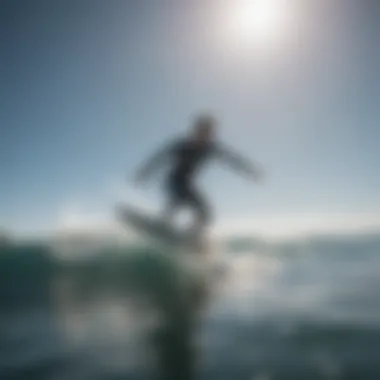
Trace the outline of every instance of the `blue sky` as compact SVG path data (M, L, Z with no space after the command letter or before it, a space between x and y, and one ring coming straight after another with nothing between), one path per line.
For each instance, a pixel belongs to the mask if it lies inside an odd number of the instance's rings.
M380 7L377 1L332 0L312 1L289 0L282 32L269 43L245 40L245 44L227 34L230 16L240 1L109 0L23 1L2 1L1 40L2 46L0 136L1 172L0 225L13 231L43 230L56 226L63 214L78 209L103 215L108 214L115 199L115 187L120 192L125 184L127 189L134 170L148 154L167 138L186 132L195 113L208 109L220 119L220 137L237 150L262 163L269 171L266 184L254 187L220 165L210 166L199 181L216 208L216 220L283 217L290 215L324 215L327 221L330 214L355 215L380 215L379 141L380 47L378 40L380 29ZM152 187L140 191L143 198L156 203L161 199L157 182L152 182Z

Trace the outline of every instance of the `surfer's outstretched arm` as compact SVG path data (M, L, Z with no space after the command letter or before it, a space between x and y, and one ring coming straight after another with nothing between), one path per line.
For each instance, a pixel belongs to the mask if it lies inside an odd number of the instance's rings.
M167 159L172 151L173 147L173 145L171 144L167 144L157 151L138 169L137 173L136 178L138 181L146 179Z
M259 166L253 163L249 160L244 158L236 153L225 147L218 146L217 151L218 157L227 163L235 169L256 180L261 180L263 173Z

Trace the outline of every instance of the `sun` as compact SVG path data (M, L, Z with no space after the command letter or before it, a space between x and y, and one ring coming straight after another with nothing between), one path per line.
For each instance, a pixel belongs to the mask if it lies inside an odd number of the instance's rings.
M234 32L243 42L252 41L268 44L274 41L280 37L283 31L285 11L286 9L285 5L286 0L239 0L232 3L232 21Z

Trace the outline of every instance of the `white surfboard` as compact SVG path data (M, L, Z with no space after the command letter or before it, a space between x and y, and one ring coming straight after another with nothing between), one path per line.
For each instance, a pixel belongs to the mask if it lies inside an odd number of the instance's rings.
M175 245L186 245L190 243L188 234L181 230L177 229L158 218L153 217L128 205L119 205L117 209L118 218L122 222L129 225L138 232L160 240L168 244Z
M181 254L173 256L186 268L186 273L196 276L196 281L201 281L204 287L215 281L215 263L208 259L209 245L198 246L187 232L169 225L158 218L150 215L129 205L118 205L117 210L117 215L120 222L133 228L136 232L144 234L148 237L175 248L175 253L185 253L185 255ZM191 253L191 255L186 255L186 253Z

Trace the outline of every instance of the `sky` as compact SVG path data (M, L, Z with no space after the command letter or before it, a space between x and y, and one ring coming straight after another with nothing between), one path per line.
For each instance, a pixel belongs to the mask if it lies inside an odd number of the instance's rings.
M364 225L380 224L379 124L380 68L380 3L375 0L268 0L262 12L263 0L68 0L62 1L32 0L1 1L0 18L0 175L0 228L22 233L55 229L78 220L101 222L112 217L113 207L118 198L159 206L162 196L158 177L143 189L135 189L130 182L135 170L148 155L167 139L186 134L196 113L209 111L219 119L219 137L235 150L263 165L267 173L267 180L259 185L246 181L218 163L208 165L198 183L215 207L215 222L225 225L259 227L264 220L269 229L286 230L291 223L301 226L306 224L333 227L340 223Z

